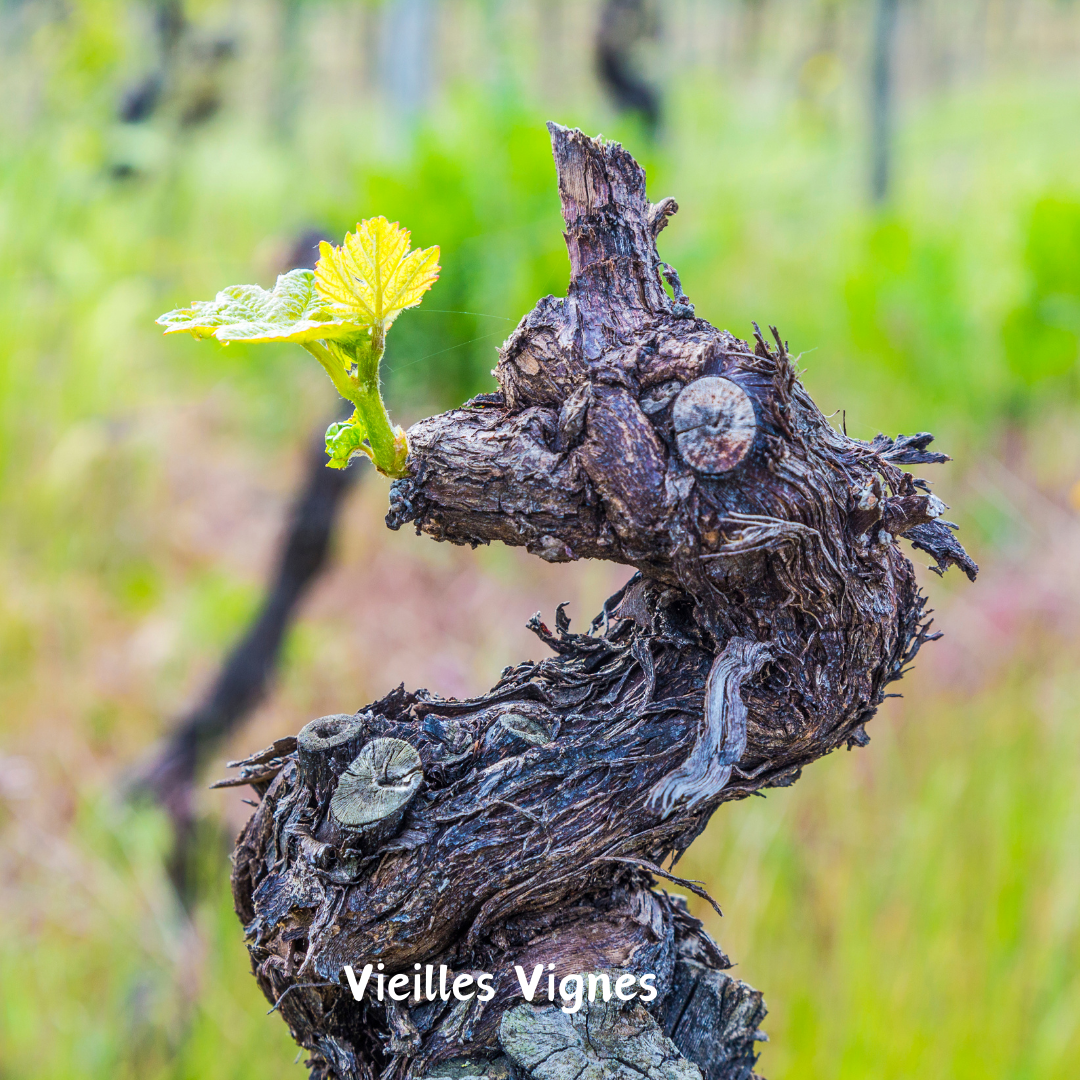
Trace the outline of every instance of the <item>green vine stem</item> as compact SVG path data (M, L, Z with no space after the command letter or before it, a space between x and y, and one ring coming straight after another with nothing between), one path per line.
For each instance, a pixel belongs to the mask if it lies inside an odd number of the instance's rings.
M385 328L375 324L368 335L354 341L305 342L304 346L323 366L339 393L356 406L354 416L345 424L333 424L327 434L327 445L332 467L343 467L349 458L334 452L336 439L345 434L344 451L350 454L356 450L364 452L385 476L399 478L409 475L406 463L408 449L404 431L392 426L380 389L379 367L385 348ZM360 440L366 434L367 446Z

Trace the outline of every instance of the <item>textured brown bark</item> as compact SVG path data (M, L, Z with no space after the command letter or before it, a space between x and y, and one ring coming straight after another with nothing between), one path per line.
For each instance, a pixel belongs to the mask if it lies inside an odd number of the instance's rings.
M253 782L263 799L237 844L233 889L259 983L311 1055L313 1076L345 1077L447 1075L449 1066L547 1080L521 1047L524 1029L574 1062L583 1052L559 1016L521 1005L513 965L554 964L558 975L614 968L658 974L652 1021L643 1011L595 1017L654 1056L658 1075L683 1075L647 1028L656 1022L711 1080L750 1076L761 996L721 974L728 962L678 902L654 887L723 802L795 781L804 765L840 746L865 744L865 724L929 634L911 565L896 542L901 534L973 578L977 569L939 518L943 505L901 465L947 460L927 450L930 435L860 442L834 430L806 394L780 335L744 342L696 317L673 271L659 260L654 240L676 204L647 202L643 170L621 147L550 125L572 271L566 299L542 298L503 346L496 374L500 391L416 424L409 432L411 477L393 484L388 522L457 543L511 542L551 561L606 557L640 572L606 604L587 634L572 633L560 608L554 634L536 617L532 626L556 655L508 669L489 694L463 702L400 689L358 712L349 745L333 761L352 759L373 738L403 739L420 752L424 781L393 835L372 850L343 836L328 811L330 783L304 783L289 741L243 763L238 782ZM497 997L486 1005L354 1003L341 968L371 961L410 975L415 963L497 973Z

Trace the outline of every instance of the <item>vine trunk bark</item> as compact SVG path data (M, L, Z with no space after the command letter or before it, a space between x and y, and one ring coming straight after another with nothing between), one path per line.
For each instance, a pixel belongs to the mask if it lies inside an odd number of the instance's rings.
M864 746L866 723L922 644L933 637L901 536L972 577L977 570L940 516L945 506L902 466L948 460L929 450L930 434L861 442L833 429L806 393L780 334L744 341L697 318L675 271L658 258L655 238L677 208L673 198L649 203L642 169L622 147L549 124L572 269L566 298L542 298L501 348L497 391L411 428L410 476L393 484L387 522L459 544L514 543L551 562L604 557L638 569L582 634L559 608L553 632L536 616L530 626L553 650L550 659L509 667L487 695L457 701L401 687L355 713L320 718L241 763L233 784L252 784L262 799L235 848L234 891L258 983L310 1055L313 1077L507 1077L551 1080L647 1073L651 1078L729 1080L751 1077L764 1007L759 993L727 975L728 960L679 898L656 887L659 879L704 895L671 869L721 803L794 782L806 764L841 746ZM570 1014L541 992L527 1002L514 969L531 976L537 968L560 979L577 974L654 976L656 996L587 1002ZM493 995L445 1000L413 977L428 967L454 976L490 973ZM345 973L371 963L373 973L402 976L403 1000L356 999Z

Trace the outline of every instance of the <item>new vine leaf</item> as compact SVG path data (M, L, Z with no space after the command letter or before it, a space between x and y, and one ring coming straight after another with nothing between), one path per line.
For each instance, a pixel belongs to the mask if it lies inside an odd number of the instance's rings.
M382 473L391 477L405 477L408 446L403 428L391 425L379 386L379 368L389 327L401 312L419 304L440 273L438 246L410 251L410 232L380 216L360 222L339 248L323 241L315 270L294 270L280 276L271 292L254 285L235 285L218 293L215 299L166 313L156 320L170 333L187 332L198 338L213 338L225 345L231 342L297 342L320 361L339 393L355 406L351 418L329 426L325 437L330 468L344 468L356 452L365 453Z

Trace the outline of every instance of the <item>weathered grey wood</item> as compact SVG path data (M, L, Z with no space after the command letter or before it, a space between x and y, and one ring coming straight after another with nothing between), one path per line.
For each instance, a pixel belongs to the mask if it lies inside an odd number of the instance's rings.
M533 1080L669 1080L702 1080L701 1070L683 1055L642 1005L598 999L570 1015L555 1005L536 1006L523 1003L504 1013L498 1039L508 1057Z
M489 1058L457 1058L446 1061L436 1066L426 1074L428 1080L510 1080L511 1075L508 1061L505 1055L499 1054Z
M720 793L729 780L736 764L745 754L747 738L747 710L741 696L742 684L756 674L773 655L767 644L736 637L729 640L712 664L705 686L703 715L698 735L689 755L683 763L660 779L650 793L650 805L665 817L681 804L690 808Z
M551 561L606 557L639 571L581 634L559 608L552 631L537 616L530 625L555 655L509 668L489 693L463 702L398 688L356 715L350 748L377 738L403 740L418 753L424 781L391 834L357 850L330 814L339 764L313 782L311 766L287 752L245 767L264 798L237 844L233 888L257 979L311 1057L314 1077L395 1080L428 1075L448 1061L489 1062L507 1050L513 1080L550 1080L523 1049L515 1060L503 1037L505 1017L526 1017L513 967L550 966L556 976L615 969L656 975L655 1016L670 1017L675 1044L713 1080L749 1077L763 1007L757 992L719 975L729 962L678 900L653 887L660 878L701 894L670 869L721 803L797 780L803 766L839 747L866 744L865 725L930 633L912 567L898 543L903 534L973 577L976 569L940 517L945 506L902 466L947 460L928 450L929 434L861 442L833 428L809 398L780 334L743 341L696 318L674 270L660 261L654 239L676 207L672 199L649 203L642 170L621 147L550 125L572 271L566 298L542 298L503 345L496 373L499 391L412 426L408 476L391 487L389 521L453 543L515 543ZM411 977L416 964L495 975L492 1001L353 1002L341 969L369 962ZM693 1068L657 1050L656 1069L690 1080ZM619 1064L603 1052L589 1066L605 1076ZM625 1039L654 1039L647 1025Z

